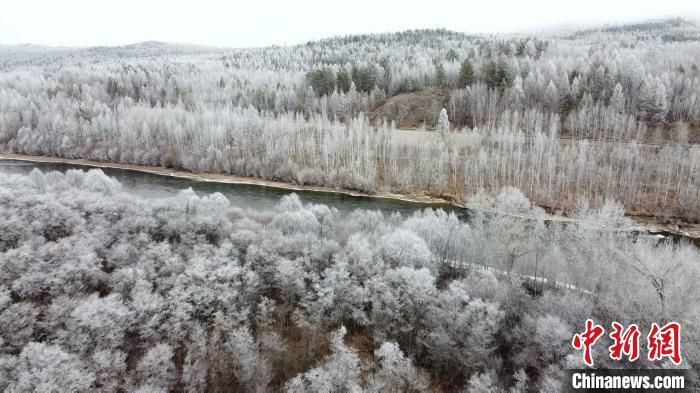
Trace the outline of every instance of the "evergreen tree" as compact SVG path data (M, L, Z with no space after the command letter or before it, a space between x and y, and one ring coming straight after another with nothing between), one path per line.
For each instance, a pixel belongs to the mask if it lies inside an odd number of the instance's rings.
M350 88L350 82L351 84L350 76L345 68L341 68L337 73L336 78L336 83L339 91L344 92L342 93L347 93Z
M438 88L444 88L446 83L446 74L445 69L442 63L438 61L435 62L436 74L436 84Z
M613 93L611 97L609 106L617 113L623 113L625 104L624 97L622 90L622 87L618 81L613 90Z
M335 75L333 71L327 67L314 70L307 73L307 81L317 95L321 96L326 95L330 95L335 88Z
M364 65L366 66L353 67L352 72L352 79L355 84L358 91L368 93L374 88L376 81L376 76L374 67L370 65Z
M484 63L482 70L483 77L486 83L489 88L498 88L503 89L510 86L511 82L510 74L508 70L508 64L504 56L500 56L497 60L491 58Z
M454 49L450 49L445 56L445 59L450 62L453 62L458 60L458 56L455 50Z
M459 76L462 86L471 86L474 82L474 70L471 61L467 57L462 63L460 70Z

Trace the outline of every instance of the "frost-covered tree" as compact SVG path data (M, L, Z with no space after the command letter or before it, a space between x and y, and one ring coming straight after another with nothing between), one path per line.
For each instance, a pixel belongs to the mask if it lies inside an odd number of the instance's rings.
M164 343L160 343L149 349L139 361L134 373L134 384L142 389L160 389L167 391L171 388L176 381L175 366L173 359L174 354L171 346Z
M550 220L520 192L510 187L493 193L480 192L467 203L474 211L468 220L432 208L407 216L360 210L345 214L289 196L267 212L238 208L220 194L198 195L188 189L168 198L145 199L129 194L101 171L73 171L0 176L0 208L3 248L0 252L0 321L10 328L0 331L0 389L11 391L51 390L86 391L130 390L147 392L176 390L207 391L229 386L242 391L282 390L424 390L438 386L446 390L487 389L522 392L525 387L560 392L563 369L582 367L581 358L570 346L571 336L588 317L604 324L611 320L632 321L645 325L664 320L678 320L691 327L698 322L700 252L695 245L630 231L622 205L610 200L597 207L582 203L566 222ZM693 329L684 329L683 367L696 368L700 360L699 337ZM596 364L606 368L613 365L597 356Z
M447 111L445 108L442 108L439 114L437 126L439 132L442 134L449 132L450 128L450 126Z
M90 372L86 364L78 356L65 351L58 346L33 342L26 345L18 356L15 369L7 387L8 391L61 391L90 392L95 378L94 373Z
M375 356L378 360L379 365L377 371L372 375L369 390L379 392L419 392L428 389L430 380L427 374L423 371L416 368L395 343L387 342L381 345L379 349L375 351Z
M333 333L331 339L331 354L323 360L319 366L290 380L285 386L285 391L290 392L325 391L357 391L360 387L360 375L361 371L359 358L355 352L343 344L343 339L347 332L346 327L342 327Z

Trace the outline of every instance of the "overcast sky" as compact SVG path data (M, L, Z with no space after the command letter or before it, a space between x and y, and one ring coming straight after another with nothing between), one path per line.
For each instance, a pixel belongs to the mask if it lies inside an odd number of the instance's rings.
M398 1L364 0L329 1L315 0L272 1L268 0L229 1L199 0L124 0L114 1L92 0L6 0L0 7L0 44L28 43L58 46L120 45L150 40L232 47L244 47L293 44L324 37L356 33L387 32L416 28L443 28L470 33L502 33L541 30L564 26L576 26L674 16L682 16L700 19L700 0L582 0L576 1L550 0L481 0L477 1L407 0Z

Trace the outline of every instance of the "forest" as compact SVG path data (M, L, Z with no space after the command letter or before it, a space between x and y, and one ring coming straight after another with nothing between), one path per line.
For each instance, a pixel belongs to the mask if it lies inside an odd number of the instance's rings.
M363 209L346 212L321 204L309 204L291 192L269 210L246 208L219 193L183 191L156 198L139 197L99 169L12 174L0 172L0 392L377 392L560 393L567 387L566 370L588 367L571 341L590 319L603 326L638 324L641 331L673 321L682 325L682 360L614 360L609 356L610 336L605 334L593 348L594 369L685 369L688 391L700 391L700 249L686 237L668 237L634 228L633 217L672 225L700 225L700 24L680 18L532 34L468 34L439 29L331 37L296 45L233 49L148 41L119 47L65 48L32 45L0 46L0 158L42 156L157 167L167 176L179 171L229 175L385 197L448 201L465 216L430 207L410 214Z
M481 193L474 203L513 214L490 215L476 212L468 224L441 210L427 209L408 216L359 209L344 215L324 205L304 205L294 193L282 198L273 211L245 210L232 205L219 193L200 196L188 189L171 198L141 199L124 192L118 182L97 170L42 173L36 169L28 175L0 175L0 357L0 390L11 392L42 391L103 392L230 391L368 391L562 392L564 369L584 367L582 356L571 347L571 339L589 317L608 327L612 321L644 327L669 319L683 324L682 367L690 370L687 386L698 390L700 299L700 251L690 244L627 231L622 205L607 200L600 209L579 206L577 222L544 222L539 208L513 187L493 195ZM593 347L596 368L669 368L674 364L641 358L634 363L612 360L607 356L608 336ZM525 213L540 219L524 221L516 216Z
M373 193L423 194L463 202L483 191L492 193L515 186L537 205L552 211L572 211L581 203L600 207L608 200L618 200L628 214L652 216L661 221L699 222L700 218L700 26L681 18L531 36L471 35L443 30L422 30L331 38L294 46L241 49L221 49L150 42L113 48L49 48L30 46L0 47L0 151L169 167L191 171L230 174ZM396 130L417 128L407 140Z

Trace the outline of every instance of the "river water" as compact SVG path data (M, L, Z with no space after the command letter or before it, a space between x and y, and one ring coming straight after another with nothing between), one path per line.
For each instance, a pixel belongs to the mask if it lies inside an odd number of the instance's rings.
M121 184L124 191L143 198L160 198L172 196L191 187L199 196L217 192L221 193L229 199L232 205L245 209L264 210L273 209L283 196L295 192L304 203L324 204L338 209L341 213L346 214L357 209L378 210L387 215L397 212L405 216L426 208L442 209L449 212L454 212L460 219L468 220L469 215L468 210L444 203L424 203L366 196L356 196L339 193L302 190L290 190L262 185L222 183L208 181L187 179L116 168L99 168L106 174L118 180ZM95 168L88 166L62 163L34 162L5 159L0 159L0 173L13 174L29 174L35 167L43 172L56 171L64 172L70 169L89 170ZM700 239L688 237L663 231L656 231L677 241L685 239L700 247Z
M192 188L198 195L202 195L219 192L228 198L234 206L259 210L268 210L273 208L285 194L296 193L304 203L324 204L336 208L344 214L356 209L379 210L386 214L398 212L405 216L429 207L452 211L461 216L466 215L466 210L447 204L414 202L391 199L349 195L338 193L301 190L289 190L261 185L220 183L209 181L201 181L147 173L124 169L112 168L99 168L107 175L115 178L121 183L124 191L145 198L159 198L172 196L185 189ZM43 172L56 171L64 172L70 169L89 170L93 167L72 164L22 161L0 159L0 173L15 174L27 174L36 168Z

